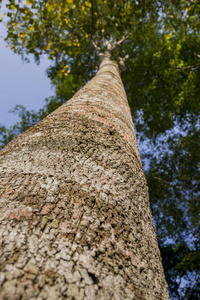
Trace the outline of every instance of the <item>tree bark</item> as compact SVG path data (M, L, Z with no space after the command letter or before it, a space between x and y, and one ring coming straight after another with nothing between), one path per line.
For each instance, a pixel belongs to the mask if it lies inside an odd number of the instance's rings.
M148 190L141 163L130 110L117 63L105 56L95 77L70 100L33 127L10 142L0 153L0 202L1 270L0 276L1 292L1 299L102 299L168 299L167 285L165 280L148 197Z

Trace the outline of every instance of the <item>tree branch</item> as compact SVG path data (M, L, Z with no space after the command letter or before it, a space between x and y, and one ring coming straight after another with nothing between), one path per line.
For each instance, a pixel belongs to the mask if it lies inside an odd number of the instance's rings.
M198 57L199 58L200 58L200 54L194 53L194 55Z
M178 187L175 185L174 185L167 181L155 176L152 177L154 178L161 182L170 186L179 190L184 193L188 196L197 200L200 201L200 198L199 198L188 193L182 188Z
M112 46L112 50L113 50L118 46L124 42L130 35L130 33L127 33L127 34L123 36L121 40L117 41L116 40Z
M172 68L179 69L190 69L195 68L195 69L199 67L200 65L200 64L196 64L194 65L185 67L183 66L179 66L181 67L177 66L176 66Z
M92 34L93 36L94 28L94 11L93 0L91 0L91 10L92 22L91 27L92 25Z
M92 39L91 41L93 45L96 50L100 50L100 49Z
M107 47L107 50L112 52L113 51L113 47L112 46L107 39L105 39L105 43Z
M129 58L129 57L128 53L124 58L118 57L118 63L121 71L124 71L126 69L125 64L125 60Z
M96 53L99 58L100 62L101 62L102 59L104 54L101 52L100 51L100 47L98 47L96 43L92 40L91 41L91 42L93 45L96 51Z

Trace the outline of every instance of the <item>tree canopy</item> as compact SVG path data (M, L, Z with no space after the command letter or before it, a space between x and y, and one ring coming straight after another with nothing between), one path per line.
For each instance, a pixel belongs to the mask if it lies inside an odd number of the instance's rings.
M113 44L122 41L113 54L113 59L128 57L126 61L126 70L122 75L138 136L150 191L150 199L165 269L171 295L175 299L197 299L200 288L198 284L199 275L198 270L200 261L199 244L199 217L200 199L199 190L200 174L199 136L200 90L199 82L200 74L200 24L199 20L200 8L198 1L178 1L174 0L166 1L131 1L123 0L113 1L99 0L93 1L75 0L37 1L33 0L21 1L0 1L2 13L1 19L7 28L7 34L6 41L13 51L21 55L22 59L27 60L33 55L38 64L42 55L47 55L50 61L50 66L47 71L47 75L50 79L55 90L55 95L47 99L44 107L37 112L27 111L23 106L18 106L12 111L20 115L22 121L9 128L1 126L0 130L2 146L18 134L22 132L43 118L67 100L95 74L98 67L98 57L96 53L105 50L107 43Z

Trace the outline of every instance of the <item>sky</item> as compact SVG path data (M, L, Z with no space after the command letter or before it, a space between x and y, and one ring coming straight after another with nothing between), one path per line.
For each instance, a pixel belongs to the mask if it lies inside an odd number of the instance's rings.
M24 105L27 109L31 110L32 109L37 110L45 105L44 99L49 96L54 94L54 92L51 88L50 81L45 74L45 71L50 64L50 61L46 57L42 58L41 62L39 66L35 63L33 58L30 57L32 63L24 63L21 59L20 55L15 54L8 48L6 48L6 43L3 38L6 34L6 30L2 23L0 23L0 125L10 126L11 125L18 120L17 116L7 112L18 104Z

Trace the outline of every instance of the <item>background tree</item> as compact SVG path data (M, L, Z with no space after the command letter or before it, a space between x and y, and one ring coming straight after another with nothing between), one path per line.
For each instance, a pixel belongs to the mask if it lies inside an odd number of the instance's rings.
M22 55L22 59L27 59L27 54L33 53L36 61L39 62L40 55L46 53L52 63L47 73L55 88L56 96L48 99L45 107L37 113L27 111L23 108L17 108L23 117L22 122L9 131L4 128L4 142L44 117L56 107L67 100L95 74L97 62L92 41L101 49L105 49L105 39L111 41L120 39L124 36L129 35L115 53L116 57L129 55L126 65L127 70L122 75L140 141L144 143L147 152L143 155L145 163L146 158L150 159L147 170L147 177L150 190L151 202L162 253L164 258L164 265L173 298L195 299L199 292L197 282L198 278L199 252L198 220L199 216L199 157L196 149L199 139L199 35L199 5L197 1L192 2L184 1L144 1L140 2L126 1L109 2L103 1L68 1L55 1L27 1L25 5L20 2L9 1L9 9L8 34L7 39L14 51ZM182 289L181 278L185 278L188 283Z

